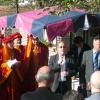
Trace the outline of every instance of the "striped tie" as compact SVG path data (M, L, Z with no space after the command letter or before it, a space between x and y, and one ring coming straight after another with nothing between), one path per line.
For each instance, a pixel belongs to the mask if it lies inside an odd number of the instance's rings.
M99 66L98 65L98 57L100 53L100 52L97 52L95 56L94 63L94 71L98 70Z

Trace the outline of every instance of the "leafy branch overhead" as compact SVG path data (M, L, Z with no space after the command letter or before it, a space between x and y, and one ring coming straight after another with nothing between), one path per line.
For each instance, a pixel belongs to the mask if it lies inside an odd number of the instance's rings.
M27 7L29 6L30 7L33 9L36 8L43 8L48 7L55 6L64 7L62 8L66 11L69 11L70 9L77 8L85 9L87 12L96 13L96 12L100 12L100 0L26 0L29 1L29 5ZM14 5L12 6L16 7L16 1L20 1L18 0L0 0L0 5L10 5L8 6ZM57 13L59 16L59 11ZM34 5L33 3L34 1Z

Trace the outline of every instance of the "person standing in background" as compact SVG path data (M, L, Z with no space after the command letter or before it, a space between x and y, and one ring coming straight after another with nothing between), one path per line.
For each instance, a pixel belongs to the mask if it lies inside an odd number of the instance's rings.
M80 72L81 70L80 75L80 80L81 88L85 87L83 86L87 87L87 92L90 93L88 86L88 83L90 79L91 74L96 71L99 70L100 70L100 36L96 36L95 38L94 36L93 43L93 49L88 51L86 51L84 52L82 62L81 68Z
M82 38L83 37L77 36L76 36L73 41L73 45L71 47L70 52L74 57L76 63L77 63L79 75L79 84L80 82L80 72L81 74L80 69L83 55L84 52L91 49L91 47L85 43L84 42ZM86 91L85 87L81 89L82 95L83 93L85 97L86 94ZM80 86L79 88L81 88Z
M77 62L79 67L81 66L82 59L84 51L90 50L92 48L90 46L85 43L84 42L82 38L83 37L77 36L76 36L73 41L73 45L71 47L70 51L73 56L74 56L75 62Z
M25 85L26 91L32 91L37 88L37 82L35 80L35 75L37 71L41 66L48 65L48 47L40 41L38 37L33 37L35 36L31 35L30 34L29 39L26 51L27 56L26 59L26 64L28 64L28 70L26 74Z
M68 45L66 45L64 41L60 41L57 46L57 54L50 57L49 64L48 64L51 69L54 70L55 74L54 81L52 87L52 91L56 92L57 93L65 94L67 91L71 90L71 77L75 75L76 75L77 71L77 66L75 64L73 57L70 55L68 53L69 48Z

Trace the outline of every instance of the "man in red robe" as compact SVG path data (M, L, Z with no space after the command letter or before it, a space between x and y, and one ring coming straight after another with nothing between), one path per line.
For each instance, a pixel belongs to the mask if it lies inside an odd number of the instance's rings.
M28 69L26 80L29 80L25 82L27 88L26 91L31 91L35 89L36 87L37 89L37 82L35 80L35 75L37 72L37 71L40 67L41 66L48 65L48 47L40 41L38 37L35 37L31 35L29 38L28 47L30 44L30 48L27 48L27 53L30 53L29 59L30 57L29 64L29 71Z
M2 63L0 67L0 91L2 91L2 96L0 93L0 100L20 100L21 90L21 83L23 80L23 78L21 74L20 67L20 61L18 61L18 58L19 54L17 50L15 48L14 50L13 43L13 39L10 35L9 37L5 37L3 40L3 46L2 50L3 48L2 59Z
M23 79L26 75L28 69L27 66L28 62L27 64L25 57L26 50L26 46L23 46L22 44L22 40L21 42L22 37L20 33L18 32L14 33L13 32L12 36L14 40L14 47L17 51L18 50L19 53L18 60L21 61L21 66L20 71L23 73L21 73L23 77ZM22 87L22 93L25 92L24 82L21 87ZM28 81L24 79L23 81Z
M35 71L37 74L37 72L40 67L40 66L47 65L48 65L48 47L40 41L38 37L34 37L33 40L34 48L32 48L33 54L33 59L35 66Z
M20 55L18 58L18 60L22 61L23 63L24 60L25 48L26 47L21 44L23 42L21 41L22 37L21 34L19 32L15 32L17 33L12 34L12 36L14 40L14 48L18 50Z

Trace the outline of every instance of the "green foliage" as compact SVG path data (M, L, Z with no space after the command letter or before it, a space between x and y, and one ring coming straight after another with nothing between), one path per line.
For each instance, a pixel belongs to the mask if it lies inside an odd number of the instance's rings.
M34 4L32 7L32 4L28 6L34 9L35 8L42 8L50 6L57 6L57 5L64 8L67 12L68 11L72 8L77 8L86 9L87 12L96 13L96 12L100 12L100 0L32 0L33 1L37 2L36 3L35 7ZM7 6L11 5L15 7L16 7L16 1L18 0L0 0L0 5L9 5ZM56 15L60 15L63 13L57 12L56 11ZM28 0L30 1L32 1L30 0Z
M11 5L14 1L15 0L0 0L0 5Z
M48 40L42 40L41 42L47 46L49 45L49 44Z
M39 2L41 1L42 3L42 7L49 6L60 5L58 6L64 7L65 10L68 11L72 8L79 8L84 9L88 12L95 13L96 12L100 12L100 0L39 0L36 2L40 1ZM57 15L60 15L58 11Z

